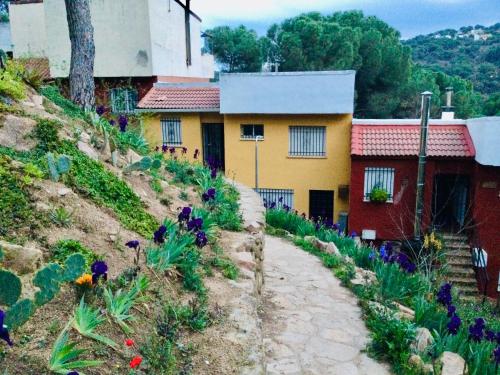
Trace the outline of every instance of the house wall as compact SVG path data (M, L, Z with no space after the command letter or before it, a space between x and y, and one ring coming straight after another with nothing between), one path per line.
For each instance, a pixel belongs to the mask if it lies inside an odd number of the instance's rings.
M360 236L363 229L375 230L377 240L400 240L413 236L413 228L416 200L416 186L418 163L416 158L402 159L370 159L353 157L350 190L349 230L355 230ZM431 207L434 184L434 176L438 174L467 174L472 176L472 161L467 159L457 160L437 160L429 159L426 164L426 176L424 190L424 231L431 221ZM386 167L395 169L394 184L394 198L392 203L373 203L364 201L364 173L366 167ZM471 187L473 189L471 177Z
M47 46L46 29L44 13L44 3L19 4L9 3L9 13L11 32L11 36L13 47L13 58L28 57L47 57Z
M487 268L490 279L488 290L488 295L494 298L498 296L497 289L500 267L500 167L489 167L476 164L474 170L474 204L473 208L474 226L474 231L480 246L482 246L488 254L488 264Z
M288 189L294 190L294 206L299 212L309 214L309 190L334 190L334 217L337 221L339 212L348 210L348 201L338 199L338 185L349 184L350 174L350 136L352 115L345 115L225 115L225 153L226 175L250 187L255 187L255 140L242 140L240 136L240 124L264 124L264 140L259 143L259 188ZM288 127L292 125L317 125L326 126L326 157L322 158L314 157L288 157L289 133Z

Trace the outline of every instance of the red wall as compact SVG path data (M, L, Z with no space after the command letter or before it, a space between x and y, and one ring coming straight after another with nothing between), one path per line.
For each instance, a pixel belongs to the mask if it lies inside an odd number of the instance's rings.
M355 230L360 236L363 228L376 230L377 239L386 240L400 240L413 235L413 228L416 199L416 183L418 164L416 158L401 159L365 159L353 158L351 167L349 231ZM364 172L366 167L380 167L395 168L394 185L394 203L375 203L363 201L364 191ZM424 230L431 217L431 204L434 176L441 173L454 174L470 174L473 161L465 159L442 160L436 159L428 159L426 166L426 175L424 191Z
M474 189L475 191L473 213L474 223L474 230L480 245L488 254L488 274L490 278L488 293L491 297L497 297L497 292L498 276L500 268L500 167L487 167L476 164L474 170Z

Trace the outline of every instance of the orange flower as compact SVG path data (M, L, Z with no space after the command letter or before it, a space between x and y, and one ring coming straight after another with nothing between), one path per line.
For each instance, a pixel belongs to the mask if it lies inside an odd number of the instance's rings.
M139 356L135 356L130 362L130 368L134 369L135 368L139 367L142 361L142 358Z
M81 286L84 285L92 285L92 275L88 274L83 274L82 276L78 278L75 282L76 284Z
M135 344L133 340L131 339L126 339L125 341L125 345L129 347L133 346Z

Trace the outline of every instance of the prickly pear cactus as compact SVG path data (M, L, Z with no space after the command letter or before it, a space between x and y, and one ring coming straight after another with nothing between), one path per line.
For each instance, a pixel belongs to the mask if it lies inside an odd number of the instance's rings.
M0 305L5 305L9 306L15 304L19 298L21 294L22 288L21 280L13 273L9 271L5 270L0 270Z
M161 166L161 160L157 159L154 159L152 162L151 169L155 169L155 170L160 168Z
M59 180L60 176L56 162L53 154L49 152L46 156L47 158L48 166L50 177L52 181L56 182Z
M144 171L148 170L152 166L153 162L151 158L149 157L144 157L139 161L131 164L127 166L124 170L124 172L137 171L137 170Z
M15 329L21 326L28 321L31 316L35 310L35 306L33 302L29 299L23 299L12 305L10 309L6 313L4 324L11 330Z
M46 265L43 269L39 270L33 279L33 284L41 289L35 294L35 303L37 306L41 306L52 300L60 290L60 284L63 278L63 269L59 265L54 263L49 263L51 264Z
M79 277L85 272L86 261L82 254L76 253L68 257L65 262L64 268L64 272L62 277L62 281L69 282L76 280Z
M63 174L69 172L71 165L71 159L66 155L61 155L58 157L57 164L57 169L59 173L59 174Z

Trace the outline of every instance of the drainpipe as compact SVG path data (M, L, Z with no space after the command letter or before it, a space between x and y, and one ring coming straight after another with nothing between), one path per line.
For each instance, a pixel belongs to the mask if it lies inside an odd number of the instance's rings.
M263 138L262 136L256 136L255 139L255 189L257 192L258 188L258 146L258 142L264 139Z
M421 117L420 138L420 144L418 162L417 193L416 191L416 204L414 226L414 237L416 241L421 241L421 232L423 216L424 195L425 177L425 170L427 147L428 127L430 112L430 108L432 93L428 91L422 93Z

